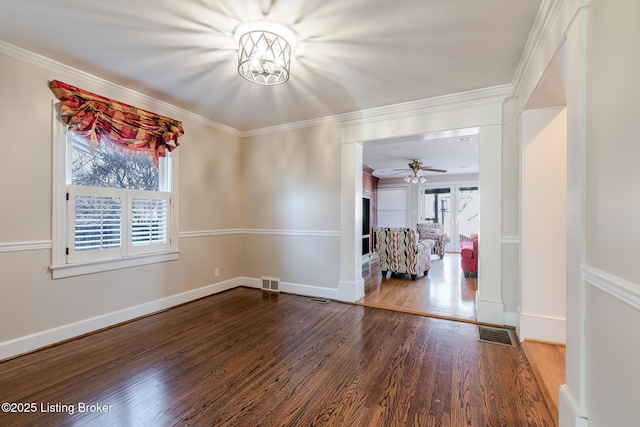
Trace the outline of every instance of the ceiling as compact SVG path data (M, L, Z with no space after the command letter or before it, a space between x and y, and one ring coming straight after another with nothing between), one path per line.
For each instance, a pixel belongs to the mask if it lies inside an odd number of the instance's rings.
M543 0L281 0L120 0L98 1L74 0L0 0L0 40L25 49L177 106L242 132L360 111L485 88L511 84L541 4ZM298 44L293 54L290 81L278 86L260 86L244 80L237 74L237 47L233 41L233 32L240 23L265 19L288 25L298 35ZM403 164L416 157L435 167L454 168L456 163L422 155L408 148L402 150Z
M479 174L479 128L469 128L443 132L436 132L405 137L374 141L367 141L364 146L363 155L363 163L374 170L373 175L379 178L403 178L409 175L409 169L408 164L414 159L419 160L426 166L447 170L446 174ZM422 171L426 177L443 174L439 172Z

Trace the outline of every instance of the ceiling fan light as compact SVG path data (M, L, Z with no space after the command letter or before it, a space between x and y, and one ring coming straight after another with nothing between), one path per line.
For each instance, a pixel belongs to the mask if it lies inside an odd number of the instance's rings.
M414 176L411 180L412 183L417 184L419 182L419 178L416 176Z
M411 181L411 177L410 176L406 176L404 179L405 182L408 183Z
M422 175L419 179L419 182L422 184L426 182L428 180L423 176Z

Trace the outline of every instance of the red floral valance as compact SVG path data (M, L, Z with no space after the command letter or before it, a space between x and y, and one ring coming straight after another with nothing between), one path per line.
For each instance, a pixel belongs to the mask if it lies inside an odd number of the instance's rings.
M116 101L106 98L53 79L49 84L51 90L61 102L61 119L74 132L87 138L95 148L104 141L114 148L127 154L151 156L156 164L158 157L165 157L167 149L170 152L178 146L178 137L184 134L181 122Z

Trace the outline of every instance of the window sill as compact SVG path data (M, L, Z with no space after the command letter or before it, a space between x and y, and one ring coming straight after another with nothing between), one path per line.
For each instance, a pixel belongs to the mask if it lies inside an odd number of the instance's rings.
M82 275L95 273L119 269L139 266L156 263L178 260L180 256L180 251L174 251L150 254L140 255L131 257L78 263L50 266L49 269L52 273L52 278L57 279Z

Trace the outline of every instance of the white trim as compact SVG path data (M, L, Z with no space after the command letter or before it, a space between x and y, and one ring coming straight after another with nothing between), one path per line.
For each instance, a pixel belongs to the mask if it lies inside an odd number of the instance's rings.
M511 84L446 95L410 102L361 111L351 114L352 118L343 114L343 120L339 123L341 127L348 126L358 125L422 114L455 109L472 106L480 106L497 102L501 102L513 95L513 88ZM466 127L475 127L480 125L472 125Z
M498 325L503 325L505 320L504 311L504 303L500 300L496 300L484 299L478 298L477 305L478 321L485 323L493 324Z
M518 334L520 340L531 339L566 344L566 318L545 315L540 313L520 312Z
M11 340L0 342L0 360L2 360L32 351L59 342L148 315L191 301L237 287L241 281L237 278L188 291L135 306L97 316Z
M29 241L7 242L0 242L0 253L5 252L11 252L26 251L46 249L52 249L52 240L39 240L37 241Z
M284 230L236 229L220 229L218 230L207 230L178 232L178 238L195 238L217 236L246 234L247 235L268 235L291 236L316 237L327 237L334 238L341 237L341 231L323 231L301 230ZM52 240L36 240L33 241L0 242L0 253L5 252L29 251L33 250L52 249L53 244ZM61 264L57 266L52 269L64 268L67 264Z
M61 265L67 263L65 252L67 241L67 207L66 196L67 190L66 186L67 178L67 151L65 126L61 121L57 119L57 113L59 109L59 103L51 101L52 155L52 175L51 183L52 199L51 204L52 214L51 218L52 222L52 242L51 265Z
M520 244L520 237L518 236L502 236L502 243L505 244Z
M321 237L332 237L330 238L341 237L341 231L325 231L303 230L280 230L258 229L245 229L241 232L247 235L266 235L289 236Z
M240 138L256 136L327 124L350 125L355 123L382 120L409 115L413 115L418 112L444 110L453 108L463 105L472 105L493 102L497 99L503 100L512 96L514 87L510 84L497 86L418 100L341 114L269 127L240 132Z
M518 324L518 317L517 313L509 312L504 312L503 317L504 321L504 325L511 326L517 326Z
M216 236L231 235L242 234L242 229L221 229L219 230L205 230L197 231L179 232L178 235L179 238L188 238L207 237Z
M173 114L219 130L237 137L242 137L242 133L236 129L209 119L168 103L106 80L101 78L37 54L0 40L0 53L4 54L66 76L83 80L101 88L116 92L130 98L145 104L149 104Z
M584 281L596 287L624 303L630 306L636 310L640 310L640 284L633 283L590 266L582 266L582 273Z
M243 138L326 124L356 123L365 120L378 120L415 114L416 111L448 109L454 104L461 105L491 102L497 99L505 99L513 95L513 86L508 84L430 98L325 117L244 131L241 131L160 100L109 81L0 40L0 53L4 54L66 76L83 80L101 88L116 92L134 100L159 107L168 112L240 138Z
M339 283L338 296L338 300L345 302L354 303L361 299L365 296L364 289L364 279L360 278L355 282L350 282L342 281Z
M92 261L79 263L56 265L49 266L49 269L52 273L52 278L56 279L107 271L112 270L139 266L156 263L178 260L180 256L180 251L172 251L168 252L156 253L119 258Z
M587 411L579 405L573 394L566 383L559 387L559 411L560 425L579 427L587 427Z
M302 296L325 298L334 300L338 300L338 289L332 288L306 285L287 282L280 281L280 292L284 292ZM262 280L260 279L245 277L241 277L239 286L243 286L252 288L261 289L262 284Z

